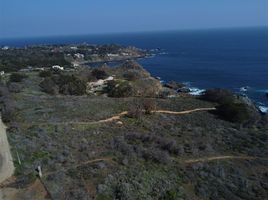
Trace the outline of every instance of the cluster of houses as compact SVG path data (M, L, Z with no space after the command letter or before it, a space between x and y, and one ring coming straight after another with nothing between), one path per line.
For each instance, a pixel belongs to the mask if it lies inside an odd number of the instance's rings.
M8 50L10 48L7 46L5 46L0 49L4 50Z

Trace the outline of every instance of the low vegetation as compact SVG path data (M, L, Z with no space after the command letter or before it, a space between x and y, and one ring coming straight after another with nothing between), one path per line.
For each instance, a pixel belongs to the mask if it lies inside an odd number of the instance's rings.
M222 104L217 107L217 114L223 118L224 119L229 121L234 122L242 123L249 120L250 116L250 111L247 106L247 105L240 103L225 103L227 104Z
M247 122L254 123L259 120L260 116L259 112L255 106L249 99L241 97L235 94L228 90L224 89L217 88L215 89L210 89L204 92L204 93L201 97L201 99L208 101L214 102L218 104L216 114L220 116L222 119L233 122L238 123L245 123Z
M201 99L208 101L215 102L220 104L224 104L228 103L233 102L235 98L233 93L229 90L220 88L212 88L214 89L209 89L205 91L201 97Z
M32 184L36 173L35 168L40 165L43 170L42 182L52 199L93 199L97 200L110 199L159 199L164 200L187 199L267 199L267 166L266 159L268 154L267 143L268 118L263 116L253 124L248 126L240 125L252 118L257 119L250 104L228 91L220 89L209 90L200 98L188 95L176 96L172 98L158 98L162 91L170 92L170 88L163 90L159 81L151 77L135 63L129 62L118 67L97 69L92 68L78 69L74 72L64 71L57 73L51 73L28 72L24 82L9 82L5 85L0 85L0 100L3 121L9 126L7 131L16 168L16 179L9 187L23 188L28 187L33 191ZM115 75L115 79L104 83L100 86L101 92L96 95L86 95L86 88L90 81L97 84L97 79L103 79L110 74ZM201 111L177 115L170 113L153 112L162 110L178 112L201 108L210 108L217 107L216 113ZM102 122L113 117L114 121ZM138 70L138 74L132 74L133 70ZM169 87L180 87L172 83ZM127 115L117 115L128 111ZM242 159L231 159L237 156ZM30 194L26 197L31 200Z
M60 74L58 75L53 75L55 76L45 78L40 84L40 86L44 92L51 94L56 94L58 93L66 95L77 95L77 96L86 94L86 82L73 75L66 75Z
M106 91L109 97L113 97L120 98L133 96L134 93L133 88L129 82L125 81L109 81L107 87L106 86Z
M109 75L103 70L101 69L95 68L97 69L93 69L91 73L92 76L98 80L99 79L104 79L108 78Z
M26 76L25 74L17 73L12 73L10 76L9 81L12 82L22 82L23 80L24 78L25 80Z
M43 70L45 71L41 71L39 74L40 77L44 77L43 78L52 76L52 72L49 70Z

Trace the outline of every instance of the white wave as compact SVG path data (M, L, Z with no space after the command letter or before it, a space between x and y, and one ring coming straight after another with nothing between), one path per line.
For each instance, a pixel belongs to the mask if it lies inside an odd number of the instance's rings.
M189 94L197 96L201 95L205 90L203 89L201 89L193 87L188 89L190 90Z
M251 88L249 86L246 86L242 87L239 89L241 93L242 92L246 92Z
M258 106L259 110L263 113L268 113L268 107L264 106Z

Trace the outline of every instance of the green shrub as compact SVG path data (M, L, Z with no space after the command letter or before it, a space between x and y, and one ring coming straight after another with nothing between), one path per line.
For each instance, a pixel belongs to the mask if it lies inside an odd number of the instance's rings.
M230 91L226 89L216 88L212 89L209 89L204 92L201 97L201 99L208 101L215 102L221 104L229 103L234 101L234 94Z
M59 93L59 88L57 84L56 84L52 78L48 77L46 78L41 82L39 86L40 86L42 91L52 95L55 95Z
M23 82L21 81L27 77L25 74L16 73L12 73L10 76L9 81L12 82Z
M104 79L108 78L109 75L103 70L99 69L93 69L91 73L91 75L97 79Z
M46 71L41 71L39 74L40 77L44 77L43 78L52 76L52 72L49 70L44 70Z
M180 196L177 191L173 190L169 190L171 191L167 191L163 196L158 199L160 200L175 200L179 198Z
M152 111L156 110L156 102L152 99L145 99L143 102L143 107L145 111L145 114L151 114L152 112Z
M134 103L130 105L128 109L128 112L127 117L132 118L139 119L141 118L143 114L143 110L141 105Z
M119 81L109 81L106 88L106 92L107 92L109 97L117 97L115 98L129 97L133 95L133 89L129 82L125 81L117 82Z
M222 104L217 107L217 114L223 118L224 119L232 122L236 122L241 123L246 121L249 120L250 116L250 112L246 104L240 103L225 103L227 104Z
M58 75L53 75L55 76L45 78L40 84L39 86L42 88L42 91L46 92L46 93L54 95L58 93L66 95L77 95L77 96L86 94L86 82L73 75L66 75L60 74Z
M59 88L59 92L62 94L69 95L82 95L86 94L86 82L73 75L60 75L58 81Z
M3 101L3 103L1 111L2 119L4 123L8 123L12 121L15 115L16 109L15 103L9 98L5 98Z
M172 161L171 160L170 156L166 151L162 151L158 149L154 148L147 148L149 149L144 149L143 154L143 158L147 161L152 161L157 163L168 164Z

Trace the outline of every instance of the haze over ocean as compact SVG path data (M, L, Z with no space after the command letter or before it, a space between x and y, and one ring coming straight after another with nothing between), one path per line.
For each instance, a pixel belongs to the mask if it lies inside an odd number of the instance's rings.
M233 91L242 93L249 96L259 105L264 107L268 107L268 100L265 94L268 90L268 27L261 28L217 29L193 31L148 32L143 33L125 34L95 35L74 36L20 39L14 40L0 40L0 45L22 46L32 44L51 44L74 43L80 43L85 42L93 44L97 44L114 43L126 45L131 45L145 49L151 49L160 48L161 52L153 57L139 60L139 61L152 75L161 77L165 81L173 80L186 83L193 87L203 89L215 87L220 87L232 89ZM247 87L247 91L241 91L242 87Z

